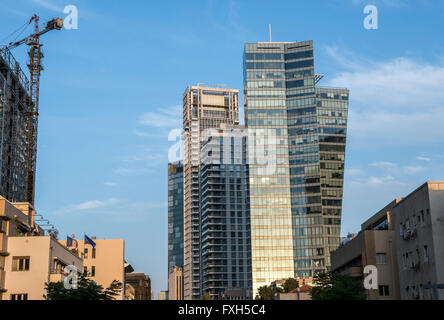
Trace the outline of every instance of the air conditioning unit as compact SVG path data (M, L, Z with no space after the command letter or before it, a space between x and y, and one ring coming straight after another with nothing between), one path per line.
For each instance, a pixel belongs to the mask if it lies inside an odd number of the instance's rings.
M410 237L410 232L408 229L403 235L403 239L406 240L408 240Z
M418 271L420 267L420 263L421 262L417 261L413 263L411 267L411 269L414 269L412 270Z

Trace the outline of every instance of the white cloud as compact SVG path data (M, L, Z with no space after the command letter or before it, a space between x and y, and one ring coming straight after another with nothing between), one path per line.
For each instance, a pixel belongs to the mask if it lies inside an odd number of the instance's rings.
M143 137L160 138L164 138L168 135L164 133L163 134L155 133L150 133L136 129L135 129L131 132L135 135L139 137Z
M381 177L370 177L367 182L367 184L373 185L378 184L382 184L390 181L394 181L395 180L393 176L389 175Z
M361 169L353 168L346 168L345 171L345 175L348 176L358 176L363 174L364 173Z
M380 62L358 57L354 54L329 47L326 51L334 61L348 71L341 72L327 82L327 86L340 87L346 87L350 89L350 103L348 132L350 139L358 140L362 143L370 143L390 145L417 145L438 143L444 134L444 127L441 123L444 116L444 91L441 86L444 81L444 63L438 64L433 64L402 57Z
M400 165L390 162L378 161L380 162L375 162L371 163L371 166L380 168L390 176L388 177L396 176L402 177L405 174L413 174L421 172L425 170L426 168L422 166L404 165Z
M120 200L115 198L109 198L111 199L101 200L92 200L84 202L77 204L70 205L57 211L55 212L59 214L74 213L72 212L88 211L97 209L107 207L120 202Z
M45 8L56 12L63 12L63 8L59 7L51 2L52 1L44 0L32 0L32 2Z
M118 175L126 175L131 174L136 172L136 170L131 168L116 168L118 169L114 169L113 172Z
M391 162L381 161L377 161L379 162L374 162L370 165L377 167L394 167L395 165L395 164Z
M404 5L405 4L405 0L373 0L370 2L367 0L352 0L352 3L356 5L365 5L372 4L377 6L380 5L384 5L398 8Z
M417 160L426 161L431 161L431 159L427 157L421 156L416 157Z
M163 213L168 205L167 201L163 201L157 200L153 201L139 202L111 198L104 200L92 200L77 204L70 205L55 211L55 214L61 214L82 213L86 214L93 213L96 215L106 215L107 220L110 218L119 220L124 219L138 220L146 218L147 214L152 213ZM126 212L124 216L122 216L122 212Z
M156 168L151 168L155 165L151 163L151 167L132 167L134 168L127 167L123 167L112 170L114 174L122 176L138 175L153 174L159 171L154 169ZM157 162L154 163L157 164Z
M165 128L170 129L174 128L181 127L182 106L178 105L178 106L169 107L169 108L160 109L156 112L148 112L143 114L139 119L139 123L143 125L158 128Z
M413 174L421 172L425 170L425 168L421 166L404 166L403 169L405 173L409 174Z
M119 184L114 182L104 182L104 185L107 186L111 187L115 187L119 186Z
M155 153L148 150L147 152L146 150L146 154L126 157L122 160L125 162L132 162L141 161L154 162L158 163L160 161L158 160L163 160L167 158L167 154L166 152L160 153Z

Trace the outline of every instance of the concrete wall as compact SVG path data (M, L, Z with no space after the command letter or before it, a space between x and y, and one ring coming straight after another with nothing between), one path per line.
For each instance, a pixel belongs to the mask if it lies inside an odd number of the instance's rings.
M379 290L375 289L367 290L367 299L372 300L388 300L399 299L399 290L397 270L397 265L394 241L395 231L391 230L362 230L356 237L346 244L340 247L331 255L332 259L332 270L349 275L356 279L363 281L364 277L363 270L365 266L370 265L376 266L378 273L378 285L389 285L389 296L379 296ZM376 255L379 253L385 253L387 258L386 264L377 264Z
M444 183L429 183L429 199L431 211L431 218L432 232L434 247L434 258L436 269L436 281L440 284L444 284ZM444 300L444 289L437 290L438 295L438 299Z
M93 247L89 244L85 245L83 240L78 240L79 245L78 249L81 254L83 254L86 247L88 250L88 257L81 256L84 258L82 266L87 267L88 274L90 274L93 266L95 267L95 276L89 277L105 288L106 288L111 284L113 280L116 280L123 284L123 289L116 299L122 300L124 296L125 273L124 269L125 245L123 239L92 239L96 244L96 255L93 259L92 252Z
M181 267L174 267L169 273L168 280L168 284L169 300L183 300L183 272Z
M434 291L433 288L427 289L426 287L430 285L444 284L444 250L444 182L433 182L426 183L414 191L400 202L393 210L393 214L397 236L397 254L399 267L400 290L402 299L444 299L444 290L440 290ZM425 246L427 246L429 253L428 262L425 258ZM411 232L406 232L406 227L409 223ZM406 254L408 254L409 259L404 264ZM403 236L401 236L401 225L403 228ZM414 222L415 218L417 222L415 227Z

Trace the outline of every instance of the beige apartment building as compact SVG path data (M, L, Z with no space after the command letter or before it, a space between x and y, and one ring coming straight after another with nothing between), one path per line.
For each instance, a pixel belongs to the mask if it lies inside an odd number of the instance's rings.
M134 288L134 300L152 300L151 291L151 281L149 276L144 274L145 273L126 273L126 283Z
M183 294L183 268L181 267L175 266L170 270L168 278L168 284L169 300L182 300L184 299Z
M401 300L444 300L444 182L426 182L399 202L393 210L394 225L396 232L396 250L399 263L399 277Z
M275 300L304 300L304 301L308 300L312 300L311 297L310 293L312 288L312 286L308 285L304 285L302 286L297 288L287 293L283 293L279 292L276 295Z
M122 289L120 293L116 298L118 300L125 300L125 276L126 270L132 271L132 267L125 262L125 246L124 239L97 239L93 237L91 238L97 246L93 247L89 244L85 244L84 240L77 240L78 245L77 252L83 260L83 267L82 271L87 273L88 277L103 287L106 288L115 280L122 284ZM66 246L66 240L61 240L60 243Z
M136 291L134 287L131 284L127 283L125 285L125 295L123 300L136 300Z
M397 271L396 247L395 244L396 233L393 227L391 212L400 199L396 199L361 225L361 231L351 240L340 247L332 253L332 271L334 271L349 275L356 279L364 281L364 270L365 266L370 265L376 266L378 273L378 289L371 289L366 291L368 300L390 300L399 299L399 287Z
M71 265L81 270L83 264L81 258L56 241L52 236L44 236L44 231L35 222L35 211L32 205L25 203L12 203L0 196L0 300L44 300L45 289L45 283L60 281L65 267Z
M367 265L376 265L378 272L378 290L367 290L367 297L371 300L390 300L394 299L409 300L444 300L444 182L427 182L402 199L396 199L364 223L358 235L332 253L332 270L346 274L358 279L364 279L363 268Z
M158 294L158 300L168 300L168 291L160 291Z
M81 273L86 271L92 280L106 288L115 280L119 281L122 285L122 290L117 298L118 300L135 298L137 294L136 288L126 286L125 274L135 271L130 264L125 262L125 244L123 239L92 239L97 245L93 248L90 244L85 245L83 240L77 240L78 248L66 248L66 240L56 240L56 234L46 236L44 231L35 221L36 214L33 206L27 203L12 203L0 196L0 299L27 300L44 300L45 284L51 282L57 282L63 280L63 272L67 266Z
M8 242L8 249L12 254L6 258L5 268L7 272L5 285L8 290L8 294L7 298L13 300L43 300L46 293L45 284L51 282L58 282L64 279L63 275L65 267L70 266L74 266L76 270L81 271L83 263L81 258L75 255L68 249L50 236L37 236L33 237L25 236L20 236L16 237L9 237Z

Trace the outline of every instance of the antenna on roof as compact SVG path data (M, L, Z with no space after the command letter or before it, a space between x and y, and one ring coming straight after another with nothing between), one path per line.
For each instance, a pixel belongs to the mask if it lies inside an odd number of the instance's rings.
M272 42L271 29L271 24L269 24L269 42Z

